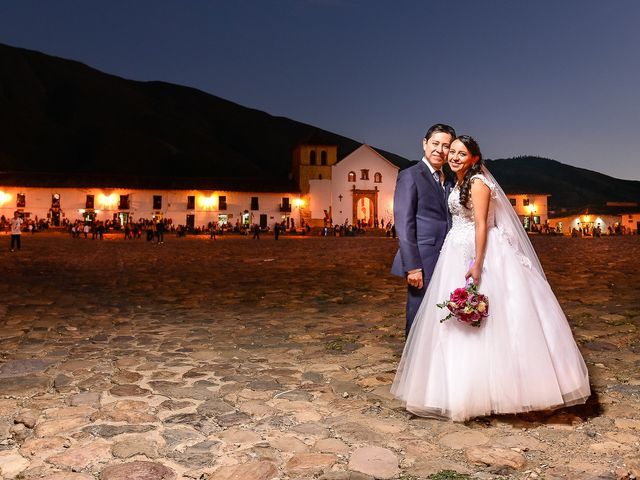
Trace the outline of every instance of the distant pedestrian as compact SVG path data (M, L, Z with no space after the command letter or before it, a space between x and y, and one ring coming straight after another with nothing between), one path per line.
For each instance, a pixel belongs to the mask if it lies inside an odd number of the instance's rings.
M278 240L279 236L279 234L280 228L278 223L275 223L274 228L274 236L275 240Z
M260 238L260 229L258 225L254 223L253 228L253 235L252 239L255 239L259 240Z
M215 223L211 222L210 225L210 239L216 240L216 227Z
M21 249L21 230L23 222L23 219L19 217L18 211L14 211L14 218L10 220L11 237L11 241L10 252L14 252L16 247L18 251Z
M156 229L157 243L159 244L163 244L164 242L164 224L162 221L158 221L156 225Z

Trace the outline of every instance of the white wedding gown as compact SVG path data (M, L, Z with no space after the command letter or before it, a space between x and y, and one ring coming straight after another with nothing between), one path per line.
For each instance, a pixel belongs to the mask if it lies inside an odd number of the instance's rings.
M452 318L441 324L448 311L435 305L449 299L450 292L465 285L465 275L475 254L475 231L472 207L468 209L460 204L458 187L454 188L448 199L453 222L443 246L433 275L408 337L391 391L398 398L405 402L407 410L421 416L449 418L456 421L493 414L522 412L562 407L585 402L590 395L590 389L587 368L574 340L565 316L544 275L531 266L531 261L513 246L504 229L494 224L494 200L498 188L492 180L478 173L472 181L483 181L492 191L488 217L489 226L485 258L479 291L489 297L489 315L478 329Z

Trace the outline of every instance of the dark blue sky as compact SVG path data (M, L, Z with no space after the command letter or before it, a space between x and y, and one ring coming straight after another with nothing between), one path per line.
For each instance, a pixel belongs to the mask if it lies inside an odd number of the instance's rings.
M184 0L122 1L58 0L54 2L24 0L0 3L0 42L79 60L106 72L137 80L162 80L191 86L250 107L306 122L412 158L420 156L420 141L428 124L444 121L477 138L487 158L528 154L540 155L621 178L640 180L640 158L637 140L640 130L640 29L640 2L633 0L457 0L445 1L319 0Z

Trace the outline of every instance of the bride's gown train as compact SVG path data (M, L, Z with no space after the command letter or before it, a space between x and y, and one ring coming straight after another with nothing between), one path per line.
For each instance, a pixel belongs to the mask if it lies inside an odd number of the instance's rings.
M532 267L532 261L513 245L512 236L500 226L495 226L494 207L496 194L504 195L489 174L475 176L473 181L483 181L492 191L488 222L489 226L485 258L479 291L489 297L489 315L478 328L458 322L455 318L439 323L449 312L435 305L448 299L451 292L465 283L465 275L475 254L475 231L472 208L468 209L460 204L458 187L454 188L448 200L453 219L452 227L444 243L432 278L409 335L391 391L397 397L405 402L407 410L421 416L447 417L457 421L497 413L513 413L561 407L585 402L590 394L587 368L574 340L565 316L542 271Z

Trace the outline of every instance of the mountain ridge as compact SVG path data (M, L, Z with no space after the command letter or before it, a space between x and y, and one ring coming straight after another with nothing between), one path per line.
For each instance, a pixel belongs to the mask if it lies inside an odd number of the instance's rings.
M172 84L161 80L141 81L127 79L97 70L83 63L21 48L0 44L0 94L0 172L48 172L74 175L91 174L184 178L204 177L261 179L265 186L289 184L293 188L290 174L292 153L295 146L311 138L337 146L340 160L362 144L345 136L282 116L277 116L218 97L193 87ZM507 192L550 193L549 209L574 208L604 204L609 201L636 202L640 199L640 181L618 179L578 167L573 167L554 160L529 155L505 159L487 160L487 166ZM373 147L401 169L413 163L405 157Z

